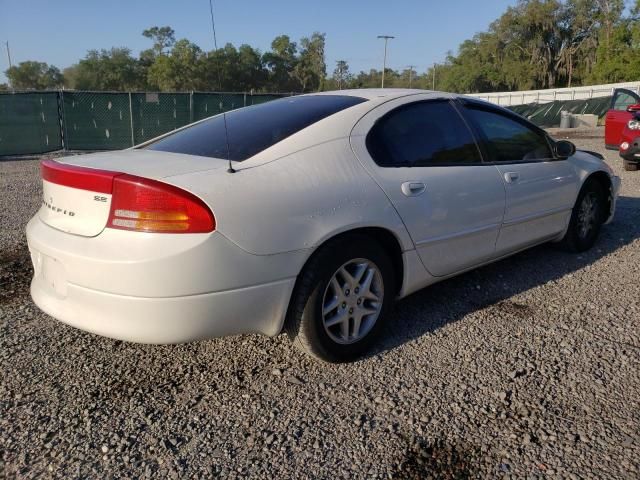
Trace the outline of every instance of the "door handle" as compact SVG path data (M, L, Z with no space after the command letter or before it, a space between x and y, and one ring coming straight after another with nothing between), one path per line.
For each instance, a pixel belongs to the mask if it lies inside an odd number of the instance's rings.
M416 196L420 195L425 192L426 188L425 184L421 182L404 182L401 186L401 190L404 195L408 197L412 196Z
M508 172L504 173L504 178L507 183L516 183L519 179L519 173L517 172Z

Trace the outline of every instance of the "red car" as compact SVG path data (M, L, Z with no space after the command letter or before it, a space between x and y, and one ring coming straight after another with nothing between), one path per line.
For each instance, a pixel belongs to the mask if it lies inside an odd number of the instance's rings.
M632 171L638 170L640 162L640 95L630 90L624 89L615 89L612 99L611 107L607 112L605 119L605 140L606 148L618 150L624 161L624 166L625 170Z

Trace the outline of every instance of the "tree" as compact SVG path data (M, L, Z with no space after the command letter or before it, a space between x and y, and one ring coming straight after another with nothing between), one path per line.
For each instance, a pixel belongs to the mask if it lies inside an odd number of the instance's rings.
M268 72L268 87L271 91L280 92L298 90L298 85L293 78L292 73L297 62L297 46L295 42L291 42L290 37L286 35L282 35L275 38L271 44L271 51L264 53L262 60Z
M639 77L636 69L638 53L636 38L640 38L640 18L634 19L634 15L640 16L640 6L636 0L629 16L624 18L623 0L521 0L490 25L489 29L462 43L457 53L448 55L444 64L438 66L435 77L438 89L462 92L539 89L593 83L631 80ZM425 76L432 80L434 75L430 68ZM424 87L424 78L418 78L416 83Z
M596 83L605 83L625 81L640 78L640 28L639 24L640 6L640 1L636 0L635 5L631 8L629 17L623 19L622 14L624 6L622 0L596 0L601 10L599 15L602 25L599 37L599 41L596 52L596 61L588 81Z
M5 73L13 89L41 89L60 88L63 84L63 77L60 71L57 67L48 65L47 63L34 61L25 61L16 66L13 66L6 70Z
M206 84L204 80L204 54L198 46L185 39L181 39L174 44L168 56L163 54L158 56L148 70L147 80L150 85L163 91L170 91L201 90L206 89Z
M326 76L326 67L324 51L326 34L322 33L314 32L311 37L303 37L300 42L302 48L297 62L293 70L293 76L299 81L302 91L311 90L321 90L323 86Z
M262 56L260 51L251 47L250 45L244 44L238 48L238 59L237 64L238 68L236 88L239 90L244 90L248 91L260 89L265 85L268 77L268 73L265 68L262 60Z
M344 60L338 60L336 63L336 67L333 73L333 79L335 87L339 89L349 88L349 85L353 78L353 76L350 72L348 63Z
M118 48L114 47L109 50L90 50L87 55L69 70L75 88L85 90L109 90L122 91L142 89L146 86L143 70L137 60L131 56L129 48Z
M153 42L153 46L152 50L155 56L162 55L176 43L174 30L170 26L159 27L155 26L143 31L142 35L147 38L151 39Z

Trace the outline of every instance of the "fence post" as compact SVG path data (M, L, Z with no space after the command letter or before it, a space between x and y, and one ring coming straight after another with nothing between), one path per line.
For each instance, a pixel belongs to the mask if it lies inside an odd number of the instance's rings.
M193 89L190 93L190 97L189 110L190 114L189 119L189 123L193 123L194 114L193 109L194 104L193 101L193 93L194 95Z
M247 94L248 93L244 92L244 105L242 106L246 107L247 105Z
M131 144L132 148L135 145L134 136L133 118L132 109L132 97L131 92L128 93L129 99L129 104L130 122L131 140Z
M59 124L61 139L61 145L63 151L67 151L67 145L65 129L66 129L66 125L64 113L64 105L63 94L64 94L63 90L59 90L57 96L58 112Z

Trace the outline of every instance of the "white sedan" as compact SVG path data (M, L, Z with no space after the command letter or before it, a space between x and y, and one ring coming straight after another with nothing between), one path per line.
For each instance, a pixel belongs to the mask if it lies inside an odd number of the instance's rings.
M128 150L70 157L42 162L43 204L26 229L35 272L30 291L39 308L65 323L104 336L144 343L174 343L252 332L275 336L284 329L300 348L326 361L349 361L364 354L389 321L392 302L426 286L544 242L560 242L571 251L582 251L594 245L601 226L612 219L620 181L598 154L576 150L570 142L553 140L542 130L503 108L459 95L415 90L374 89L332 92L291 97L211 117Z

